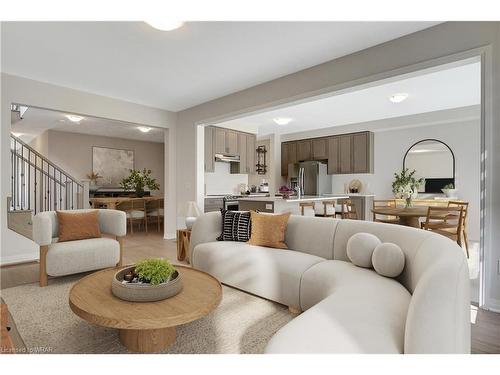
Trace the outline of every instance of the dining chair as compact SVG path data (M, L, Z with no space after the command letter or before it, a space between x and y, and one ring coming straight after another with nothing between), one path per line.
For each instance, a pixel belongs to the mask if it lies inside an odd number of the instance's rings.
M351 199L341 199L336 206L336 215L340 215L342 219L350 219L357 220L358 218L356 208Z
M145 229L146 234L148 230L147 224L145 199L136 198L136 199L127 200L127 201L120 202L116 205L116 209L123 211L126 213L127 220L130 224L131 233L133 233L133 225L134 221L138 221L139 223L143 222Z
M463 217L462 230L462 234L464 241L468 257L469 255L469 247L467 233L467 224L468 208L469 202L459 201L449 201L448 203L448 207L462 207L463 209Z
M376 214L374 211L373 216L373 221L375 222L379 222L395 224L399 224L399 219L395 216L384 215ZM373 200L373 210L376 210L378 208L396 208L396 200L394 199L391 199L387 200Z
M429 206L428 209L426 219L422 226L422 229L431 231L447 237L457 242L457 243L462 248L462 237L464 213L463 207L459 206L453 207L441 207ZM466 247L467 258L469 257L469 253Z
M322 201L317 204L314 205L315 216L326 217L333 217L333 219L336 215L336 200L330 200L326 201Z
M300 202L299 205L300 211L302 216L315 216L315 213L314 208L315 206L314 202Z
M164 200L165 199L161 198L159 199L155 199L146 201L146 214L147 218L156 218L157 228L158 232L160 232L160 222L164 223Z

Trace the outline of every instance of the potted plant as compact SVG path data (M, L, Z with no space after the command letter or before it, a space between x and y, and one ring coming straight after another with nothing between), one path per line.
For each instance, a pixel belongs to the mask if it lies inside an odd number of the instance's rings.
M93 188L97 187L97 180L103 177L97 173L96 173L92 171L90 174L87 174L87 177L90 181L90 187Z
M453 183L450 183L446 185L440 190L448 197L451 198L456 197L457 190L454 185Z
M418 187L423 183L424 179L420 178L418 179L414 177L416 171L409 172L409 169L405 168L399 173L394 173L394 180L392 184L392 191L396 198L401 198L405 199L405 207L411 207L412 203L412 199L416 198L418 191Z
M120 183L121 187L126 191L135 191L136 197L143 197L145 193L144 189L146 187L150 190L159 190L159 184L157 183L155 178L151 177L151 170L147 170L144 168L142 172L138 170L130 170L130 175L122 180Z
M147 259L140 261L134 266L127 267L121 270L116 273L112 283L112 291L114 295L124 300L140 302L151 301L156 301L171 297L179 293L182 288L181 278L179 273L173 265L168 260L159 258L157 259Z

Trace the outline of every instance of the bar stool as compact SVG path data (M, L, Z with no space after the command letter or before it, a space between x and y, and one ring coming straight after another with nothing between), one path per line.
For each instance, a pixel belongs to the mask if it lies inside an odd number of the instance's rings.
M350 199L344 199L340 201L340 205L336 205L336 215L340 215L342 219L350 219L357 220L358 218L355 205L354 205Z
M329 201L323 201L319 204L314 206L315 216L328 217L334 217L335 219L336 211L336 207L335 209L336 204L336 200L333 200Z
M314 207L315 207L314 202L300 202L299 205L300 211L302 216L315 216L315 212Z

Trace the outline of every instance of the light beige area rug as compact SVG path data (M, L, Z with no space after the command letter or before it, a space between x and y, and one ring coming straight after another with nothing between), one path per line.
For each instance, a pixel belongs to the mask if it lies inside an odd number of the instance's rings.
M68 277L50 280L48 287L40 288L37 283L19 286L2 290L1 295L8 305L20 334L29 350L33 352L68 353L125 353L129 352L119 342L117 330L93 325L76 316L70 309L68 302L69 290L80 277ZM223 300L216 310L203 319L177 327L177 340L165 353L213 354L220 353L262 353L267 343L277 330L293 319L293 315L289 313L287 307L259 298L229 287L223 286Z

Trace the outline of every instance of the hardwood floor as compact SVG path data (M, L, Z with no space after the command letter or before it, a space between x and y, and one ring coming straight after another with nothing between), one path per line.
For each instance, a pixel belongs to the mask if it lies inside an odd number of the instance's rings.
M162 236L156 232L151 232L146 235L140 231L132 235L128 235L125 239L124 246L124 264L133 263L141 259L151 257L165 257L175 264L186 264L186 262L179 262L176 258L176 244L175 240L164 240ZM472 338L471 336L472 353L493 353L500 354L500 314L479 309L475 306L471 304L471 322ZM0 268L0 288L3 289L23 284L38 282L38 263L31 263L9 266Z

